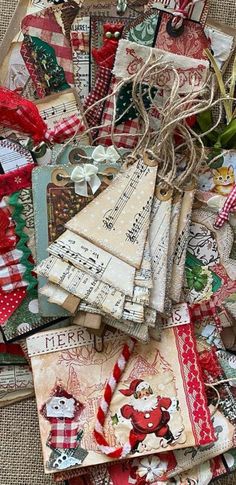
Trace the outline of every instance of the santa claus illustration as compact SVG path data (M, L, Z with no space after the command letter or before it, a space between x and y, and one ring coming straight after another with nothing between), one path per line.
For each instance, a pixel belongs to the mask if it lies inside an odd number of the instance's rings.
M136 379L131 382L129 389L119 391L125 396L132 396L130 404L124 405L121 409L121 415L126 419L131 420L132 426L129 437L132 452L137 451L139 444L143 442L147 435L154 433L159 438L165 439L167 444L171 443L176 439L173 435L168 424L170 420L171 414L178 410L179 401L175 398L164 397L154 394L150 384L140 379Z

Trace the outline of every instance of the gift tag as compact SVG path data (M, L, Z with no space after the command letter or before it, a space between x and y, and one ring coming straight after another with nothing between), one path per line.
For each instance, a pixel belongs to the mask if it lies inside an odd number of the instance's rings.
M84 172L81 180L83 187L92 194L86 197L75 193L75 184L70 177L76 165L68 165L53 167L41 167L35 170L33 174L33 184L36 226L36 242L38 263L47 256L47 250L48 244L56 240L65 230L64 226L67 221L81 210L98 194L103 190L107 188L110 182L120 169L120 163L110 163L106 160L99 163L98 168L100 184L95 194L92 193L90 185L86 181ZM83 167L85 166L84 161L89 161L91 166L91 159L94 149L91 147L81 147L82 155L89 158L80 158L78 149L69 147L62 153L61 158L64 161L69 159L71 163L79 163L83 162ZM39 296L40 313L44 316L53 316L65 315L65 312L61 312L58 306L48 304L45 297ZM39 289L44 285L45 281L39 278ZM92 157L92 163L95 164L95 160ZM89 259L86 264L89 266ZM105 152L104 157L107 157Z
M153 203L151 215L151 220L149 232L149 236L151 256L153 280L153 288L151 289L150 302L150 306L160 313L164 313L164 308L166 292L166 283L168 255L169 240L172 203L172 190L162 189L161 186L157 186L156 193ZM165 194L161 195L164 190Z
M174 255L176 247L178 226L181 209L182 201L182 193L176 193L173 197L172 204L170 224L169 238L169 242L167 260L167 264L166 287L166 294L164 311L166 314L170 314L172 304L171 299L170 290L171 292L171 286L172 270L174 259Z
M171 298L174 302L180 302L181 292L184 276L184 270L190 227L192 208L195 190L191 189L185 191L183 195L182 203L179 217L178 226L176 237L176 247L174 255L174 259L173 263L171 281L171 289L169 294Z
M148 76L143 76L144 84L142 88L144 92L142 99L144 105L150 106L150 98L145 92L145 84L160 92L168 90L173 86L173 80L176 75L172 66L176 68L181 78L179 93L193 92L193 88L198 91L205 84L209 70L209 64L204 51L209 46L209 42L204 33L202 26L191 21L187 21L192 28L195 36L198 40L197 54L190 51L183 52L183 48L176 49L176 38L171 37L166 31L168 26L173 20L173 16L157 11L151 10L136 19L124 30L124 38L119 41L109 92L110 98L105 102L101 122L101 127L98 131L99 142L107 145L111 144L111 126L115 107L124 107L129 103L130 109L125 110L125 121L120 117L112 129L113 137L118 147L134 148L138 138L134 136L141 132L140 117L132 100L127 99L127 90L121 88L117 94L116 89L120 79L126 79L138 73L147 60L160 59L167 62L166 70L161 69L160 75L155 74L155 78ZM180 40L180 46L189 45L188 32L185 38ZM157 102L154 107L157 108Z
M124 374L111 401L111 410L106 426L106 438L118 444L128 440L131 450L131 456L135 453L139 456L150 454L154 451L165 451L213 442L213 430L206 405L201 403L201 409L205 414L204 424L207 428L205 432L197 416L193 419L193 405L196 412L198 407L196 399L185 394L185 386L188 385L190 395L194 397L196 391L191 388L190 382L182 371L183 361L180 342L192 342L190 325L163 330L163 342L152 341L147 347L136 343L136 350L131 356ZM79 467L108 462L108 457L97 448L93 433L96 407L100 405L105 383L111 374L113 367L121 352L125 343L124 336L106 331L104 338L104 347L102 352L98 354L93 347L93 337L84 329L77 326L42 333L28 339L28 347L33 369L44 457L45 471L51 473L59 470L49 458L52 452L48 438L51 428L51 424L42 412L46 403L50 404L47 417L51 414L52 396L59 397L54 394L55 385L59 382L64 394L63 415L54 416L55 430L61 418L63 424L67 418L69 429L84 430L78 445L88 453ZM135 413L141 413L142 434L136 432ZM73 455L76 447L73 432L68 447ZM196 356L194 352L190 363L198 374ZM50 378L42 381L43 376L49 365L51 369ZM203 396L203 385L199 374L198 391ZM75 415L76 403L80 403L83 407L78 415ZM160 418L165 412L165 425L160 429ZM55 442L51 443L53 448L59 444L56 431L54 435ZM168 349L171 344L173 352L170 360ZM87 405L93 399L93 407ZM61 412L62 408L56 410L52 412ZM153 431L148 424L152 422ZM101 371L97 373L97 365ZM88 426L84 426L85 419ZM149 412L150 416L145 418ZM157 412L159 417L155 418Z
M162 48L154 48L138 44L122 38L118 47L115 64L113 70L113 74L119 78L124 78L126 79L140 70L150 56L153 61L161 57L162 62L165 62L172 67L161 72L160 77L157 74L153 80L152 76L152 84L158 88L167 90L171 88L174 78L173 66L175 68L182 80L182 81L179 87L179 93L186 93L201 89L205 83L208 75L209 65L209 61L202 59L201 60L177 54L174 52L165 50ZM144 77L144 81L149 79Z
M72 61L72 53L68 36L73 19L79 10L79 6L75 3L64 3L54 8L47 8L36 13L28 15L22 21L21 27L24 38L21 48L21 54L24 59L31 78L34 82L38 97L42 98L54 92L62 91L73 85L74 79ZM50 32L50 37L47 33Z
M213 213L208 210L199 209L193 211L192 223L191 227L186 264L186 272L187 286L189 290L188 297L192 302L203 301L213 297L216 304L220 307L226 299L235 293L235 269L235 261L230 257L233 240L233 231L228 223L223 226L218 232L214 227L215 217Z

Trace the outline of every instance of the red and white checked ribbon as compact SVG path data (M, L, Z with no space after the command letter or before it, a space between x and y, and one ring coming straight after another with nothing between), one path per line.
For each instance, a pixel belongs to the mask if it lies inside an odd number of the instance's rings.
M78 116L78 114L74 114L69 117L55 123L54 128L48 128L46 124L40 119L39 133L39 138L38 142L45 141L51 143L61 143L69 138L70 138L79 133L81 133L85 130L85 126L82 121ZM18 111L21 116L22 120L27 122L28 118L28 113L24 106L18 107ZM39 120L36 119L35 122L36 123L35 127L37 130L37 123Z
M104 395L101 401L98 409L94 432L94 436L97 443L101 451L108 456L112 458L123 458L129 454L131 450L130 442L128 442L118 448L110 446L105 437L104 432L104 425L106 417L108 413L110 404L116 388L125 369L133 350L135 343L135 339L130 339L127 344L124 345L122 352L117 361L113 369L112 375L111 375L105 388Z
M191 318L192 323L196 323L201 321L205 318L209 317L213 319L215 323L219 330L221 330L221 322L219 317L218 314L216 303L211 299L212 300L205 301L201 303L197 303L190 306L190 310Z
M60 143L84 131L85 127L78 115L75 114L55 124L54 128L46 130L44 136L44 140L53 143Z
M227 198L225 203L223 207L220 211L216 220L214 226L217 229L221 228L229 219L230 212L236 211L236 186L235 184L232 190Z

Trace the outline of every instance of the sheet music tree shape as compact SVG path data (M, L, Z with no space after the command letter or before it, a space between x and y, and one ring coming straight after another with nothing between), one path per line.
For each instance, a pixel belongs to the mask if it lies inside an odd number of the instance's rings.
M145 165L143 161L139 160L124 172L118 175L113 183L100 195L78 214L74 217L66 224L66 228L78 234L103 249L138 269L140 268L150 220L150 214L156 181L157 168Z
M150 214L156 180L157 169L146 165L143 161L139 160L119 176L115 180L105 191L96 198L97 203L92 202L65 225L69 229L59 237L49 248L50 257L40 263L36 270L40 274L70 293L93 305L117 319L132 318L141 323L144 319L144 305L148 304L145 298L150 296L141 294L141 287L138 295L135 294L135 272L142 267L143 255L150 223Z

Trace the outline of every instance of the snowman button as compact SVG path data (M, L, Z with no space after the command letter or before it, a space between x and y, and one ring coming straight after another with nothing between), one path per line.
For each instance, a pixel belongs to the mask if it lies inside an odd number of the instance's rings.
M143 416L148 419L149 417L150 419L150 414L148 413L147 413Z
M153 423L148 423L148 427L150 428L153 427Z

